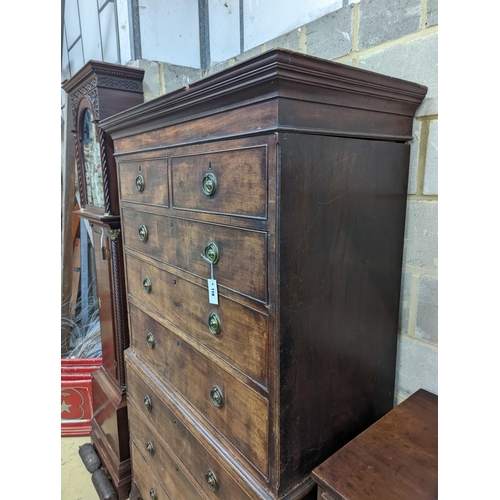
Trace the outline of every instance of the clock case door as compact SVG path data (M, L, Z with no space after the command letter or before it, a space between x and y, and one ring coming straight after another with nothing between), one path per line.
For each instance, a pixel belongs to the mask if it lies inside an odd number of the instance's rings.
M143 102L142 82L144 74L143 70L94 61L90 61L70 80L63 83L63 88L69 95L73 113L75 153L81 209L75 213L82 219L86 219L91 228L95 261L102 348L102 366L92 374L92 403L93 409L91 439L104 467L108 473L120 500L128 498L131 480L125 373L123 352L129 345L129 338L124 279L123 253L117 177L112 138L98 126L100 120Z

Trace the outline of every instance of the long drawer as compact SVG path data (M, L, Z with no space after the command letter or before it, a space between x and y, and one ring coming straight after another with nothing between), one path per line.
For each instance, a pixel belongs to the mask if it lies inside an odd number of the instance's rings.
M185 480L185 495L182 499L193 499L201 497L194 489L189 481L194 481L203 492L205 498L216 500L251 500L248 496L220 464L186 429L178 417L172 417L171 425L172 429L154 427L132 402L129 407L130 431L130 437L138 448L142 448L147 464L159 478L167 478L169 483L173 483L169 476L184 474L179 466L181 462L189 480ZM165 489L170 493L171 488L165 484ZM167 447L164 444L164 440L168 441Z
M183 472L168 453L164 453L162 466L163 472L160 481L159 476L155 475L148 462L138 449L143 443L137 443L132 440L131 447L131 457L133 465L133 471L134 479L144 499L159 500L202 500L203 498L188 480Z
M268 316L219 295L219 305L208 304L208 290L158 268L131 255L125 254L127 269L127 282L129 294L207 347L244 373L265 387L267 386L267 340ZM149 292L144 287L146 278L150 284Z
M219 482L220 490L217 494L217 498L227 498L248 499L249 497L232 478L227 469L222 465L223 461L222 457L215 458L191 432L187 429L179 415L174 414L158 395L163 393L165 389L145 380L143 373L135 357L127 352L126 359L129 404L132 408L129 416L131 433L136 436L142 436L140 427L143 427L142 421L138 423L139 417L146 420L182 462L204 492L207 488L206 475L209 470L213 471ZM267 449L256 461L264 463L267 469ZM243 434L242 438L250 439L250 433L239 428L239 432ZM253 493L249 492L250 498L256 498Z
M150 366L169 381L216 428L265 474L267 468L268 430L268 419L269 407L268 400L232 376L180 338L154 321L144 318L145 314L140 312L137 308L131 308L133 347L145 356ZM149 348L145 333L140 340L137 331L143 331L144 325L151 326L148 332L152 336Z
M203 278L210 278L210 264L202 258L202 254L213 260L214 277L220 285L267 303L267 233L198 222L139 211L123 209L122 222L125 245L129 247Z
M264 145L239 149L222 151L206 152L200 154L180 155L172 156L170 160L172 184L172 204L174 208L258 218L265 219L267 215L267 147Z

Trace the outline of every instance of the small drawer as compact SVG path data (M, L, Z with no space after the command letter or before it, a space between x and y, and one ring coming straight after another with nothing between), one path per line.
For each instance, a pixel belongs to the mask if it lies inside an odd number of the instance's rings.
M159 315L191 336L234 366L265 387L267 386L267 344L268 316L242 305L219 294L219 305L208 304L208 289L189 282L126 253L127 279L128 293Z
M162 467L161 480L154 473L148 462L139 450L142 443L136 443L133 439L130 448L134 480L142 495L144 500L176 500L189 499L191 500L204 499L199 493L189 482L178 466L168 454L164 453L162 457L164 461Z
M124 209L122 213L122 223L125 245L133 249L179 268L202 278L210 278L210 265L201 255L210 256L214 263L214 277L220 285L265 303L267 302L267 233L193 221L132 210Z
M267 146L262 146L233 150L229 150L182 156L174 156L170 159L173 195L172 204L173 208L264 219L267 218Z
M182 339L135 308L131 307L132 347L146 358L149 366L171 383L200 413L265 474L267 467L268 427L268 400L232 376Z
M120 197L122 201L136 202L142 204L168 206L168 196L167 173L166 159L154 159L129 162L123 161L118 164Z
M147 418L132 404L128 405L130 437L138 448L142 448L145 459L149 467L156 471L158 477L167 478L169 484L174 482L169 476L181 474L176 459L174 459L156 436L160 434L162 438L168 440L167 444L174 453L182 452L182 464L190 476L186 481L184 496L178 497L185 499L198 498L197 492L190 492L193 488L188 481L194 481L208 498L223 500L249 500L249 496L245 494L221 465L192 435L183 425L181 421L167 410L162 428L153 427ZM155 433L150 429L155 429Z

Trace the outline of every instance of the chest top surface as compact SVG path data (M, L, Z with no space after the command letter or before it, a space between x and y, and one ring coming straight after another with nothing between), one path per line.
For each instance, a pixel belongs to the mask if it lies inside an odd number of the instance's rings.
M427 91L425 86L349 66L281 49L275 49L204 78L194 83L103 120L102 125L113 137L118 153L170 146L176 144L278 131L300 132L405 141L410 139L413 116ZM196 118L197 123L195 131L189 125ZM172 134L161 132L167 127L172 127ZM130 139L137 136L143 139L140 143Z

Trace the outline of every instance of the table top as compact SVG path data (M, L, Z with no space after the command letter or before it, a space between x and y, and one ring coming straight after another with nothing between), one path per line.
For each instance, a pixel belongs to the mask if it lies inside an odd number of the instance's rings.
M311 477L335 499L349 500L377 499L420 499L438 499L438 397L430 392L420 389L351 441L314 470Z

